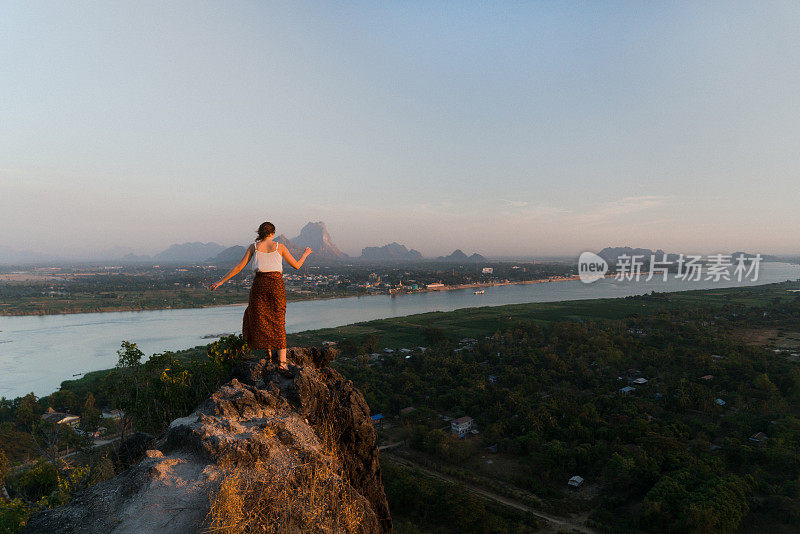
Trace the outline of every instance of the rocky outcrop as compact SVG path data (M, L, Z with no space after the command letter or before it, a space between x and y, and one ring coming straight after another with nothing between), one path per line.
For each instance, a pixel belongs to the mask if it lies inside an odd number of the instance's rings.
M287 245L291 250L293 245L301 254L304 247L311 247L314 251L316 257L326 260L345 260L348 256L339 250L333 242L324 222L319 221L317 222L310 222L305 225L298 236L290 240L291 246Z
M208 531L215 514L210 513L213 500L230 489L232 476L262 485L257 488L283 487L280 500L273 503L274 510L262 507L260 514L274 518L272 522L250 523L239 531L256 532L340 532L391 533L392 525L381 479L375 432L365 400L351 382L326 366L334 355L330 349L289 349L290 374L280 374L274 365L264 360L245 361L232 370L232 378L189 416L173 421L165 434L139 463L112 479L80 491L67 505L33 515L25 532L139 533L143 532L176 533ZM305 494L303 488L285 488L299 480L310 480L312 505L301 499L286 506L286 495ZM346 519L336 517L338 508L346 508ZM266 503L270 495L255 494ZM300 471L310 474L308 478L297 477ZM337 503L324 502L335 497Z

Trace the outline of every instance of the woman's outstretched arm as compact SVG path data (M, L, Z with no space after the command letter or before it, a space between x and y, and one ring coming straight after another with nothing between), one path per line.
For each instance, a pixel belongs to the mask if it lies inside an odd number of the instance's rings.
M287 247L280 243L278 245L278 249L281 255L293 268L298 269L302 266L306 258L313 252L310 247L306 247L302 255L299 260L295 260Z
M212 292L228 280L236 275L245 267L252 257L255 246L251 244L246 251L244 255L240 261L220 280L210 285L209 288Z

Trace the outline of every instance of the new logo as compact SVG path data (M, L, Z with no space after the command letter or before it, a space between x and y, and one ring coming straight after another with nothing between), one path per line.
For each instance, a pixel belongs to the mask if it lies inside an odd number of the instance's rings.
M584 252L579 256L578 267L578 272L580 280L585 283L591 283L604 277L608 270L608 264L602 257L592 252Z

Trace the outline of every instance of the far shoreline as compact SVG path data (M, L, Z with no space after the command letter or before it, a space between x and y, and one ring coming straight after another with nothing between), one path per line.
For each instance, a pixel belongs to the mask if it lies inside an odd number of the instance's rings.
M468 284L461 284L431 288L424 288L405 293L374 293L336 296L319 296L304 298L287 298L287 302L299 302L382 296L391 297L427 293L473 289L515 285L526 285L559 282L575 282L581 280L577 274L570 276L556 276L532 280L496 282L479 282ZM222 304L202 305L178 307L154 307L135 309L122 307L93 311L67 310L49 313L25 313L17 314L0 312L0 318L7 317L41 317L86 314L95 314L129 312L137 312L218 308L247 305L247 300ZM606 273L603 278L614 278L617 273ZM756 286L772 284L776 281L752 284ZM764 262L791 265L797 265L791 262ZM648 275L648 271L642 271L639 275Z
M298 302L379 296L391 297L423 293L430 293L469 289L475 289L499 286L522 285L579 280L578 275L570 277L554 277L543 279L507 282L461 284L434 288L425 288L406 293L372 293L357 295L325 296L318 296L306 298L287 298L287 302ZM0 312L0 317L40 317L85 314L95 314L129 312L137 312L218 308L248 305L247 299L243 301L221 304L174 307L152 307L137 309L123 307L111 308L95 311L68 310L40 313L8 313ZM614 275L605 275L609 277Z
M405 322L410 318L429 317L432 312L420 312L403 316L363 321L332 327L315 328L287 334L288 346L321 346L318 338L325 339L337 338L354 335L346 332L354 327L378 323L389 322L396 325L398 321ZM591 302L598 306L602 306L606 303L623 301L628 297L600 297L584 299L506 304L491 307L494 317L505 317L513 309L513 315L520 319L520 310L526 311L523 315L542 309L558 306L570 308ZM790 280L775 282L770 282L753 286L696 289L692 290L669 291L662 294L678 296L685 293L693 293L711 297L718 291L741 290L750 287L767 288L771 286L778 290L778 286L793 282ZM89 381L94 377L113 371L113 367L109 367L77 373L62 381L56 392ZM192 347L171 351L174 355L191 355L203 350L218 340L222 336L212 335L205 338L207 341ZM442 312L439 316L439 321L446 318L473 314L484 307L478 306ZM800 291L800 289L787 289L784 291ZM642 297L646 295L634 295L634 297ZM12 398L21 398L21 394ZM221 305L231 306L235 304Z

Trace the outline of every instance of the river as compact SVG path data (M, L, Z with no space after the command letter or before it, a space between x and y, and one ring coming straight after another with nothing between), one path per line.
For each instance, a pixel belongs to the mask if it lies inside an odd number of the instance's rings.
M134 341L148 355L157 352L189 348L214 341L204 337L212 334L240 332L244 305L206 308L15 317L0 317L0 396L11 398L33 392L41 396L57 390L62 381L89 371L113 367L117 360L116 352L122 340ZM511 304L621 297L647 293L763 284L800 279L800 265L781 263L762 263L758 282L686 282L676 279L643 281L619 281L609 278L586 284L576 280L533 284L522 284L487 287L483 295L475 295L472 289L432 292L393 296L379 295L288 303L286 321L288 333L433 311L450 311L462 308Z

